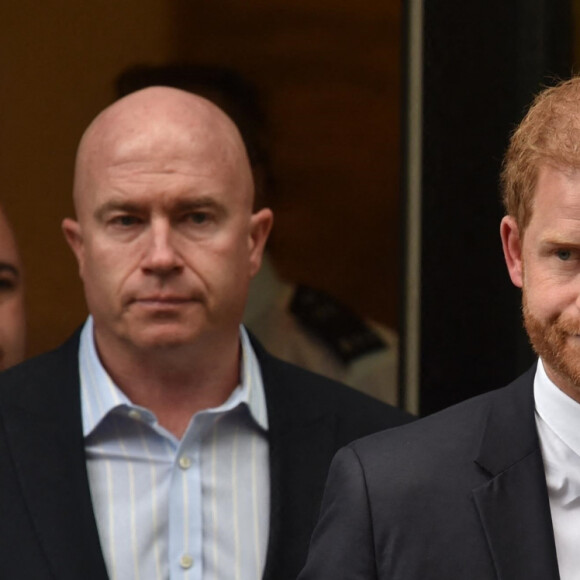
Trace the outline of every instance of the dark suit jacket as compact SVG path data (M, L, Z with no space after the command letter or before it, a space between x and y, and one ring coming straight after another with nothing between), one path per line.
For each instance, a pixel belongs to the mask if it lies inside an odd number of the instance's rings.
M472 399L410 425L369 437L350 445L338 453L331 467L320 519L313 536L307 564L299 580L493 580L555 580L559 578L546 483L534 418L533 383L535 366L506 388Z
M80 405L77 334L59 349L26 362L0 375L0 578L10 580L105 580L107 576L93 512L86 469ZM305 561L308 542L317 515L329 464L336 449L359 436L407 421L407 415L335 383L274 359L255 344L263 375L270 426L271 515L269 544L264 578L272 580L294 579Z

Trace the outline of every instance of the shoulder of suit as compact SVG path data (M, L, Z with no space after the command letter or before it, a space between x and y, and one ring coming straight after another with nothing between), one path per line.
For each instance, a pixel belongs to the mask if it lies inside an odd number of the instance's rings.
M59 402L58 397L69 391L66 387L71 386L78 391L79 378L78 373L78 346L80 330L77 330L69 339L55 349L28 359L19 364L0 373L0 390L4 399L18 403L19 401L24 402L28 407L30 403L40 406L48 401L51 405L58 406Z
M470 398L415 421L399 430L374 435L357 442L357 450L364 454L373 455L376 449L391 450L395 454L402 448L411 459L415 452L418 456L433 457L460 457L462 453L474 453L486 429L517 432L521 427L534 421L533 396L533 380L534 366L507 386L491 390Z
M290 312L306 331L320 341L341 361L345 364L349 364L366 355L380 351L388 350L390 346L377 330L373 328L347 306L325 292L305 285L297 285L293 293L289 306Z

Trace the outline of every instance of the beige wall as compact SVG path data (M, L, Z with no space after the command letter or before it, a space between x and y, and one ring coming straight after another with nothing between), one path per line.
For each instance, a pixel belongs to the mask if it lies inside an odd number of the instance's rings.
M273 121L275 170L281 186L273 251L278 264L286 275L333 292L362 313L396 325L398 248L400 7L395 0L368 0L358 3L342 0L256 1L220 0L204 3L174 0L126 0L119 2L56 0L46 4L24 0L4 6L0 38L0 170L3 185L0 194L16 228L27 270L31 355L56 345L81 322L85 314L76 268L60 233L60 220L71 213L70 192L74 151L82 130L95 114L113 99L112 79L125 67L135 63L161 64L172 61L210 62L234 66L255 80L263 91Z

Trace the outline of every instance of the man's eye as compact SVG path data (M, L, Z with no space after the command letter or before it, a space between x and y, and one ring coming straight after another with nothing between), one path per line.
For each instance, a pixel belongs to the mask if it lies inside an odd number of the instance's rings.
M14 290L16 286L16 282L14 280L6 278L0 278L0 292L5 292Z
M564 249L558 249L556 253L557 257L562 261L567 261L572 257L572 253L570 250Z
M199 225L204 223L209 220L209 216L207 213L201 212L196 212L189 214L189 219L194 223Z
M116 225L124 226L125 227L137 224L139 220L136 217L128 215L123 215L113 218L112 223Z

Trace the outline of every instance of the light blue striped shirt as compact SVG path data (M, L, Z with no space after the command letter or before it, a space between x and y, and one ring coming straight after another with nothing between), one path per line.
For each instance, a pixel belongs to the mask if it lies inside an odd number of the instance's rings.
M159 425L154 414L147 409L134 405L113 382L100 362L93 339L93 324L90 316L82 331L79 351L82 415L89 480L100 540L109 575L112 580L259 580L262 576L267 548L270 498L267 430L268 422L263 385L259 365L245 330L241 327L242 362L240 383L226 402L218 407L195 413L181 441Z

